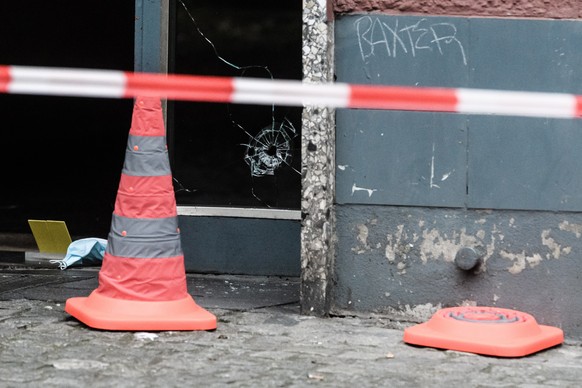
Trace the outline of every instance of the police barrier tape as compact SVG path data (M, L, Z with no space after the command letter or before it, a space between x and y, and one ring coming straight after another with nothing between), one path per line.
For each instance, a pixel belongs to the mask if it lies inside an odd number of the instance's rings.
M424 111L564 118L582 118L582 96L573 94L480 89L366 85L339 83L317 84L294 80L276 80L270 79L147 73L108 70L0 65L0 93L110 98L158 97L162 99L246 104L300 106L326 106L332 108L349 108Z

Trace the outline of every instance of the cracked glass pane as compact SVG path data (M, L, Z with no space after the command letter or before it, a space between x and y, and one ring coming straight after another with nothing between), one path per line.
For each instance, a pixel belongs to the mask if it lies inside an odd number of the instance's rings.
M179 205L218 206L299 209L301 177L300 173L301 107L235 104L201 103L168 101L168 141L172 163L177 201ZM265 1L222 1L176 0L172 15L173 34L171 49L170 71L174 73L239 77L301 80L302 76L301 47L302 2L298 0L281 2Z
M253 177L261 177L267 175L274 175L279 168L287 166L291 166L293 155L293 142L296 135L296 131L291 122L286 119L284 123L277 123L273 122L270 126L264 128L254 137L249 134L250 139L249 143L245 144L246 148L245 159L246 163L250 166L250 172Z

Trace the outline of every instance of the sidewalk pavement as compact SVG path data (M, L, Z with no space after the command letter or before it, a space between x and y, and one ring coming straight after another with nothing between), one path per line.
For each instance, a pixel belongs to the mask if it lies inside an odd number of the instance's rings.
M60 270L28 267L6 263L0 267L0 386L5 387L238 387L577 387L582 386L582 343L567 338L564 344L522 358L500 358L407 345L403 341L403 329L416 323L391 320L384 316L366 316L318 318L299 314L299 284L297 279L187 274L188 288L197 303L217 316L218 328L210 331L118 332L91 329L66 313L64 307L67 297L86 296L98 285L98 268L88 268Z

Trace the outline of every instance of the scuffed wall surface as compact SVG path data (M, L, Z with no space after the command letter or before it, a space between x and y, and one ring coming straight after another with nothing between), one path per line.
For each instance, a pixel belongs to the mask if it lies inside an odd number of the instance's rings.
M338 14L362 12L407 13L415 13L439 15L495 16L500 17L529 17L558 18L582 18L582 2L578 0L427 0L423 1L407 0L334 0L334 12Z
M366 312L393 315L406 320L423 321L439 308L463 305L482 305L516 309L532 314L540 323L562 327L567 337L582 337L582 322L579 318L582 310L582 299L579 294L581 278L582 213L550 213L519 211L472 211L452 209L352 205L337 207L338 254L335 265L336 284L332 294L332 313ZM482 264L470 270L464 270L455 265L455 256L461 248L480 248Z

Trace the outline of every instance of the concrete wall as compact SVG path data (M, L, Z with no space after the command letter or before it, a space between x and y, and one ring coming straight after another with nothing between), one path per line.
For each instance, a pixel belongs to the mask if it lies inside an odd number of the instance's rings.
M489 211L432 208L352 205L337 207L337 231L338 245L334 276L335 286L332 293L332 313L342 315L369 313L387 314L398 319L420 322L426 319L439 308L463 305L475 305L508 308L531 313L541 323L560 326L568 337L582 338L582 299L580 295L582 266L581 253L582 213L558 214L541 212ZM463 264L470 264L473 259L476 267L466 270Z
M324 213L319 225L328 225L326 232L331 238L313 230L302 229L303 247L302 279L308 272L313 280L316 268L326 276L314 288L320 290L319 299L303 293L304 312L315 301L330 314L388 314L399 319L419 322L428 319L438 308L461 305L488 305L514 309L530 313L542 323L563 328L567 337L582 338L582 301L579 294L582 271L582 209L571 209L567 212L548 209L527 210L458 208L411 206L394 206L383 204L336 203L331 213ZM330 7L336 15L354 13L419 14L439 15L574 19L582 17L579 1L360 1L336 0ZM315 260L308 260L308 255L315 256L312 246L321 241L333 243ZM336 156L335 146L324 157ZM316 164L312 161L304 165L307 171ZM333 26L327 22L325 32L333 31ZM310 207L317 208L318 201L311 200ZM325 2L311 3L325 9ZM335 142L333 135L328 135L326 139Z

